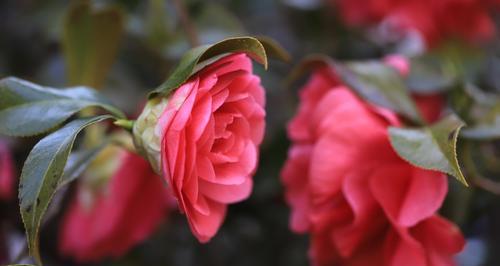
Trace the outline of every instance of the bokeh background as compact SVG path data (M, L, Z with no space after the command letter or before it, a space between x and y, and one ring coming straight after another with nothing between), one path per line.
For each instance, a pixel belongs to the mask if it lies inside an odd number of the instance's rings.
M88 265L118 266L147 265L194 266L307 265L308 237L291 233L288 227L289 210L283 199L283 190L279 179L281 167L285 159L288 146L285 130L286 124L293 114L297 103L296 92L305 78L288 85L283 81L295 65L308 54L322 53L340 60L378 58L397 51L413 55L424 52L416 41L406 40L404 46L401 41L376 38L369 28L351 27L343 23L335 6L320 0L187 0L183 4L201 43L215 42L225 37L245 35L265 35L273 38L287 49L294 60L289 64L272 60L268 71L255 64L255 68L267 91L267 133L261 149L260 165L255 177L255 187L250 199L230 206L226 221L217 235L210 243L202 245L192 236L184 216L175 211L171 212L162 225L149 240L133 249L124 257ZM124 28L116 56L101 90L130 115L137 114L138 106L144 103L146 94L162 82L183 53L190 47L189 37L181 23L182 19L171 1L110 0L106 1L89 1L96 6L118 6L124 13ZM48 86L63 87L68 85L68 69L62 49L63 22L72 2L59 0L0 0L0 77L15 76ZM458 258L460 265L500 265L500 198L495 193L476 186L465 189L455 179L450 179L450 194L442 213L460 225L468 240L467 248ZM500 50L497 37L485 45L459 49L458 66L478 64L481 70L463 70L468 74L473 73L484 92L498 96L500 92ZM23 247L24 236L17 201L0 202L0 253L15 254ZM47 265L80 265L70 259L61 257L57 249L57 235L61 214L67 204L67 196L61 193L55 203L54 214L42 231L41 246ZM500 181L500 142L492 140L470 146L472 159L478 161L479 170L493 181ZM15 155L18 175L23 162L36 139L7 139ZM467 113L471 104L469 97L463 91L453 92L454 107ZM492 12L497 24L499 14ZM69 195L74 187L70 187L65 193Z

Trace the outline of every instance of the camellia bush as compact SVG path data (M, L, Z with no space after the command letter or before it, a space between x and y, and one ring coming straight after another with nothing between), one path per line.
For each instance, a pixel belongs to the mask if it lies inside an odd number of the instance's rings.
M428 0L414 1L351 0L305 1L147 1L88 1L31 3L33 10L15 2L5 4L5 39L0 39L0 159L0 265L234 265L399 266L498 265L500 170L500 64L497 28L500 5L497 1ZM28 52L37 33L51 40L47 50ZM14 17L20 14L27 17L24 23L33 24L34 35Z

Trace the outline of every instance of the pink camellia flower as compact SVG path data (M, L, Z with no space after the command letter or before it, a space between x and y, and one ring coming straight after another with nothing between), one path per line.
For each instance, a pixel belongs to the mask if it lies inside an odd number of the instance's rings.
M252 176L256 168L258 157L258 148L263 138L265 123L265 95L258 76L253 75L251 59L245 54L237 53L228 55L205 67L183 84L169 97L150 101L134 126L135 141L152 163L154 168L163 174L179 204L180 208L186 215L192 231L200 242L207 242L214 236L223 222L228 204L241 201L249 197L253 186Z
M435 46L447 38L456 38L472 42L484 41L492 39L495 35L495 25L492 17L492 13L499 10L500 4L497 0L441 0L437 1L433 0L328 0L339 8L339 13L346 23L353 26L366 26L384 23L396 31L402 31L415 30L421 34L429 47Z
M6 143L0 140L0 200L8 200L12 198L14 194L14 179L15 181L13 160L9 149Z
M398 71L400 75L405 77L409 75L410 71L410 66L409 62L406 57L396 54L390 54L392 55L388 55L383 58L383 61L386 65L391 67Z
M91 166L86 173L92 182L81 183L78 189L76 197L72 200L68 210L63 219L59 240L59 249L63 255L74 257L77 261L84 262L94 261L109 257L120 257L135 245L143 241L150 236L161 222L170 207L168 191L160 177L155 174L146 160L135 154L122 150L111 152L104 162L99 162L95 165L100 171L96 171ZM110 170L111 172L111 180L103 180Z
M447 191L447 180L444 174L418 168L401 159L392 148L388 137L387 126L400 126L399 119L392 111L365 103L339 81L332 69L322 68L316 71L300 93L300 103L298 112L288 126L288 133L292 143L286 163L282 170L282 181L285 186L285 197L292 210L290 225L292 230L299 233L309 232L311 236L310 258L314 265L345 265L349 266L376 265L399 265L432 266L453 265L453 256L463 248L464 240L458 228L436 214L443 201ZM439 97L433 96L430 104L422 104L424 97L419 100L423 115L428 120L435 120L442 107Z

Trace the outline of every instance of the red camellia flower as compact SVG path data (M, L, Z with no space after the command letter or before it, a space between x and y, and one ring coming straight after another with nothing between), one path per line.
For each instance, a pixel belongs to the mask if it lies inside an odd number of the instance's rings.
M371 25L384 22L396 31L417 30L424 38L429 47L438 44L444 38L458 38L472 42L483 41L491 39L495 34L495 24L490 14L500 9L500 2L493 0L377 0L329 0L339 8L339 12L346 23L355 26L362 26Z
M256 168L258 156L258 148L263 138L265 123L265 95L258 76L252 75L252 63L246 54L238 53L226 56L207 66L198 72L182 85L169 97L150 102L139 118L134 127L135 141L142 147L155 168L163 174L179 203L179 207L186 215L193 233L202 242L207 242L214 236L224 220L228 204L244 200L250 195L252 188L252 176Z
M15 178L14 173L14 167L12 157L8 148L7 144L0 139L0 200L8 200L12 198L14 194L14 182Z
M143 241L152 234L163 218L169 208L168 190L160 177L155 174L146 160L139 156L124 150L110 153L111 158L107 158L106 163L99 162L97 167L101 167L102 172L93 173L92 165L86 173L90 175L95 174L91 178L101 178L101 174L106 175L110 168L113 172L110 180L93 180L99 182L109 182L105 185L97 184L98 188L89 188L87 184L81 184L63 219L59 240L59 247L62 255L71 256L81 262L95 261L107 257L120 257L135 245Z
M398 117L389 110L363 102L339 81L332 69L322 68L316 71L300 93L300 103L298 112L288 126L288 133L292 143L286 163L282 171L282 181L286 188L285 197L292 209L290 225L292 230L300 233L309 232L311 236L310 257L314 265L386 265L397 266L401 265L430 266L453 265L453 256L463 248L464 240L458 228L450 222L436 214L443 201L447 191L447 177L440 173L415 167L400 158L392 148L388 136L387 127L400 125ZM432 105L426 104L420 98L418 106L427 109L421 111L427 120L436 119L441 109L440 97L433 97Z

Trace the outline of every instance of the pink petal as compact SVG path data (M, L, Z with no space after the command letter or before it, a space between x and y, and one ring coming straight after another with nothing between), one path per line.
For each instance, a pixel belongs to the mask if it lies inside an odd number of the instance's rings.
M346 200L352 209L354 217L352 222L338 228L332 232L336 246L342 257L350 257L362 244L366 244L376 240L372 239L381 233L387 224L387 220L372 195L369 189L369 176L373 170L369 167L357 169L358 171L348 174L345 178L342 189Z
M197 159L197 165L196 163L198 175L199 177L208 181L214 181L216 180L216 176L214 168L211 161L205 156L201 155L199 155Z
M226 212L227 208L226 205L211 201L208 201L210 211L208 215L203 215L203 214L192 209L188 208L186 213L192 230L194 234L200 242L205 243L209 241L213 237L220 227L225 217Z
M371 180L370 186L375 197L389 217L393 222L403 226L412 226L422 220L431 216L438 210L442 203L446 194L447 188L446 176L436 172L416 168L403 161L398 165L394 165L391 167L380 168L376 172Z
M224 184L229 185L233 185L242 184L251 173L255 170L257 162L257 151L255 146L252 142L248 142L240 158L240 161L236 163L232 163L220 164L214 166L217 178L216 183Z
M285 187L285 198L291 209L290 227L294 232L301 233L308 232L310 223L309 218L310 199L309 194L309 173L310 155L313 148L309 145L293 145L288 152L288 158L284 166L281 171L281 178L282 182Z
M427 265L427 263L425 251L421 245L409 235L406 229L401 229L399 232L391 230L386 238L385 245L385 261L384 265L397 266L403 265L412 266L420 266Z
M450 265L454 265L453 255L461 251L465 245L465 241L458 227L440 216L435 215L423 221L413 228L411 229L411 233L416 239L424 245L430 261L430 266Z
M239 202L248 198L252 190L253 183L251 178L246 178L245 182L241 184L235 185L226 185L209 182L200 179L200 189L202 194L211 199L217 202L229 204Z
M445 98L440 94L434 94L430 95L413 95L413 99L414 99L417 106L425 119L428 123L432 123L437 121L440 117L442 113L445 103Z
M405 57L401 55L396 54L392 54L384 57L383 60L385 64L392 67L400 73L400 75L404 76L405 77L409 74L410 70L410 64L409 60Z
M78 197L73 200L63 220L60 237L59 245L61 252L65 255L75 257L79 262L97 261L109 256L114 257L121 256L132 247L146 239L155 229L162 220L169 205L165 199L167 190L159 177L155 175L146 161L135 154L128 153L121 157L120 166L111 179L107 191L96 195L96 200L90 208L80 201Z
M193 111L189 127L191 138L196 141L200 138L209 122L211 115L212 103L212 99L207 93L204 97L199 100L193 110Z
M204 75L213 71L213 72L219 76L232 72L236 70L243 70L247 72L252 72L252 63L250 59L246 54L242 53L235 53L224 57L200 71L200 75Z
M295 117L290 122L287 127L288 136L295 141L310 141L312 138L309 126L309 120L318 103L325 93L331 90L335 86L340 83L332 76L332 72L327 68L321 68L314 72L312 76L299 94L300 98L300 103L298 111Z

